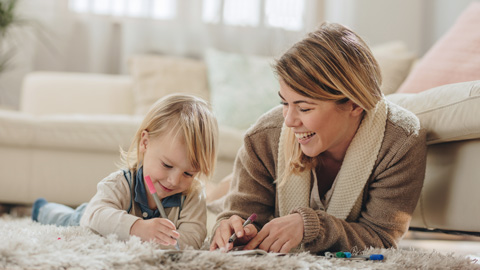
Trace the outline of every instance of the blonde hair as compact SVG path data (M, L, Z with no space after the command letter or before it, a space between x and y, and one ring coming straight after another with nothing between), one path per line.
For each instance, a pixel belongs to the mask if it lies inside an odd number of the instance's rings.
M182 136L188 149L189 160L193 167L200 172L199 177L205 176L207 179L211 177L215 169L218 140L218 126L217 121L209 105L205 100L191 95L179 94L174 94L163 97L154 103L146 115L135 135L127 152L121 149L122 165L133 171L137 171L143 163L143 155L140 151L141 134L144 130L148 132L151 138L156 138L161 135L170 134L173 136Z
M350 100L366 111L373 109L382 96L380 89L381 81L380 69L372 53L364 41L350 29L339 24L324 22L316 31L309 33L307 37L294 45L275 62L275 71L279 78L294 91L303 96L319 100L336 102L340 106ZM287 128L286 141L284 148L286 158L287 172L298 172L314 167L316 160L303 154L291 130Z

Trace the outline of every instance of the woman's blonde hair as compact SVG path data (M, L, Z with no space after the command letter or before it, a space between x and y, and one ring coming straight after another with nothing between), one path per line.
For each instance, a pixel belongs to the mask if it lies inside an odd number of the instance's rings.
M275 71L279 78L294 91L303 96L319 100L335 102L340 105L350 100L366 111L373 109L382 96L380 89L381 81L380 69L372 53L364 41L350 29L339 24L324 22L316 31L309 33L307 37L294 45L275 62ZM315 159L303 154L298 143L290 129L288 129L286 142L284 150L286 157L290 157L287 163L287 171L294 172L312 168L315 164Z
M203 176L209 179L214 172L216 161L218 138L218 126L216 118L212 112L210 106L205 100L191 95L179 94L173 94L164 97L155 102L152 106L142 122L133 139L128 151L121 151L123 166L131 170L135 171L139 169L143 162L143 155L140 151L140 147L141 135L144 130L148 132L150 138L156 138L159 136L167 134L174 136L182 136L187 147L188 151L189 160L193 167L200 172L199 178Z

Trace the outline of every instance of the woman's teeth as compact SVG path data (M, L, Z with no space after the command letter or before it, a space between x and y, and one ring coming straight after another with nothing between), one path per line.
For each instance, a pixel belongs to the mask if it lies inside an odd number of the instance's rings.
M314 132L309 132L305 133L295 133L296 138L299 139L305 139L311 137L317 133Z

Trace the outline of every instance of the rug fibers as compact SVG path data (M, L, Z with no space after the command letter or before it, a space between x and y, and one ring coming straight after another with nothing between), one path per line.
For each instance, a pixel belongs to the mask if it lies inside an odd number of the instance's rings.
M421 252L412 250L378 249L371 249L364 252L366 254L380 253L385 255L385 261L354 261L343 259L328 259L322 256L317 256L306 253L292 254L285 256L276 256L272 254L260 256L237 256L230 253L212 252L205 250L187 250L179 254L171 254L158 248L156 244L148 242L142 242L138 237L132 237L127 241L120 241L113 235L105 237L100 236L85 228L79 227L58 227L50 225L41 225L32 221L28 218L15 218L5 215L0 218L0 269L183 269L227 269L231 270L240 269L480 269L480 263L467 258L452 254L445 254L437 252Z

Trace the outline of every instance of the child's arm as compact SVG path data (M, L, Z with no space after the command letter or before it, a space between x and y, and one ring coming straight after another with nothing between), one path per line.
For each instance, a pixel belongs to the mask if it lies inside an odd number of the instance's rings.
M115 234L122 240L127 240L129 237L131 228L134 223L142 218L126 213L126 209L130 204L130 189L127 182L124 177L123 171L119 170L111 174L97 184L97 192L88 204L79 225L88 227L102 235Z
M191 246L196 249L201 248L207 235L206 222L207 218L205 193L202 185L194 182L192 185L192 191L187 195L181 212L180 213L180 217L177 223L177 230L180 235L178 240L181 248L183 249L187 246Z

